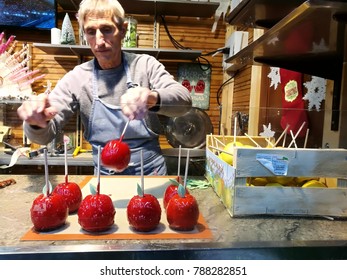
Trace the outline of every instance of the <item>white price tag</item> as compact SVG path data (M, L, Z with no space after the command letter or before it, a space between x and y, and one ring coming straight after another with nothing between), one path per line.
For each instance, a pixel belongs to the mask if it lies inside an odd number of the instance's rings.
M265 154L257 154L256 156L256 160L258 161L275 175L280 176L285 176L287 175L288 167L288 163L289 161L287 157L281 155Z

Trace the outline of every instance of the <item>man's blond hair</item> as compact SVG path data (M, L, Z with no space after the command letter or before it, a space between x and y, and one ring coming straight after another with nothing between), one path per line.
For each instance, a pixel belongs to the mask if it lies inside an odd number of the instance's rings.
M99 15L104 15L109 13L111 17L118 27L122 26L124 22L125 14L124 10L120 3L116 0L83 0L80 5L77 16L80 28L83 30L85 21L87 16L91 14L96 15L101 14Z

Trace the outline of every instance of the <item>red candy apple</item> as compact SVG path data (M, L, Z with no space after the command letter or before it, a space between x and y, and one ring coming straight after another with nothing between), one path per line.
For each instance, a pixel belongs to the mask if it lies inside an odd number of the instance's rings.
M167 218L170 228L181 231L188 231L193 230L197 223L199 215L199 211L198 204L194 196L190 194L186 193L185 188L180 184L178 189L178 193L173 196L169 201L166 210Z
M90 232L98 232L105 231L112 227L114 223L114 219L116 212L111 198L107 194L93 193L88 195L83 199L77 212L78 216L78 222L83 229Z
M66 222L68 215L68 207L65 201L64 197L57 193L49 192L50 191L45 192L45 187L43 193L38 196L33 202L30 211L31 216L31 220L34 226L35 230L40 231L48 231L56 229L64 225Z
M101 155L101 160L104 166L113 169L118 172L121 172L125 170L128 166L130 159L130 149L128 145L124 142L118 139L116 140L112 140L108 142L107 143L103 149Z
M79 185L73 182L69 182L67 176L65 176L65 182L59 184L54 188L53 193L57 193L63 196L69 209L69 214L73 213L77 211L81 203L82 199L82 193L80 188Z
M172 180L170 178L170 180L172 183L166 189L164 193L163 200L163 204L165 210L169 201L174 195L178 193L178 189L179 183L178 181ZM186 192L187 193L189 194L189 192L187 189Z
M127 209L127 216L129 224L137 231L146 232L153 230L158 226L161 218L161 209L160 204L158 200L154 195L150 194L144 194L140 186L138 184L138 194L131 198L128 204Z

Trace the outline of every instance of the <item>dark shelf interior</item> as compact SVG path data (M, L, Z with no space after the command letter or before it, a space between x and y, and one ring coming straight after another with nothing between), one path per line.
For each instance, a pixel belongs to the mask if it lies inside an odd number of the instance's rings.
M289 0L285 1L271 0L243 0L227 15L225 21L232 25L243 27L252 28L271 28L289 13L302 4L306 0Z
M262 36L233 56L224 61L232 65L226 70L233 73L247 65L265 65L283 68L311 75L333 80L334 84L332 99L331 131L339 131L340 121L346 119L340 108L343 103L342 97L345 91L344 67L347 57L346 45L347 41L346 29L347 19L347 5L346 1L337 0L333 1L325 0L308 0L300 4L299 1L277 1L279 5L274 6L275 1L265 0L243 0L227 18L229 23L238 26L257 27L261 26L269 29ZM345 134L342 130L339 138L341 147L346 147ZM274 13L266 12L275 7L278 12L278 16ZM294 2L301 5L295 7ZM261 4L266 6L257 7ZM289 13L285 15L284 10Z
M157 15L177 16L196 17L209 18L213 16L215 12L219 5L219 2L201 2L195 1L173 0L119 0L127 14ZM81 0L58 0L58 4L66 11L77 12Z
M270 29L262 36L235 55L224 61L231 64L227 71L233 72L247 65L260 65L265 64L276 67L281 67L311 75L334 80L341 80L342 67L344 59L345 39L345 30L347 14L347 3L316 0L312 0L304 3L290 13Z
M183 50L169 49L135 48L121 48L125 51L136 53L141 53L151 55L155 57L159 60L189 60L193 61L201 55L201 51L193 50ZM93 55L91 50L89 46L75 45L64 45L56 44L34 43L33 46L38 48L50 55L63 56L65 55L70 56L72 55L80 57L91 56Z

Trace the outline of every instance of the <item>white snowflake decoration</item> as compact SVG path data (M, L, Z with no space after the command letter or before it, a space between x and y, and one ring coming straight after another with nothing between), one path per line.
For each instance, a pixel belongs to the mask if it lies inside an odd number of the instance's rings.
M274 45L274 47L277 43L278 41L279 43L279 39L276 35L275 37L269 40L268 45Z
M311 81L305 82L303 85L306 87L307 91L303 98L304 100L308 100L308 110L310 111L315 107L317 111L320 111L321 102L325 99L326 87L326 83L327 83L326 79L314 76L313 75Z
M264 131L259 134L260 136L268 138L274 137L275 133L275 132L271 130L271 123L269 123L268 126L264 125L263 124L263 129Z
M317 43L313 42L313 52L325 52L329 50L329 49L326 44L324 38L320 38L322 39L320 40L319 44L315 44Z
M267 76L269 79L270 77L270 87L274 86L274 89L277 89L278 86L281 82L279 71L279 67L270 67L270 72Z

